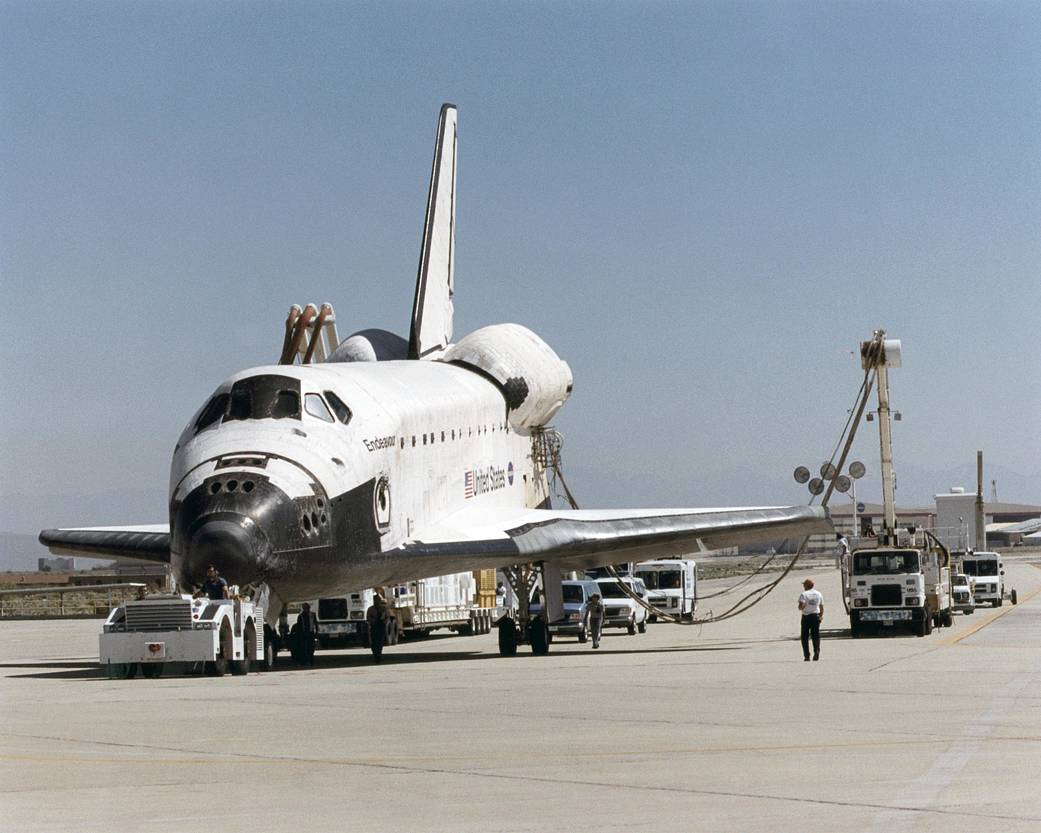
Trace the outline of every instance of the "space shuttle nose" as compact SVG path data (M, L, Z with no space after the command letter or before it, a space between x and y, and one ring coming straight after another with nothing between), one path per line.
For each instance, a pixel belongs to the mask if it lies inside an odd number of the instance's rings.
M246 518L234 519L224 518L207 520L191 536L188 547L187 560L188 573L195 583L201 583L205 576L208 565L212 564L230 584L246 585L260 578L262 568L270 553L270 546L262 532Z

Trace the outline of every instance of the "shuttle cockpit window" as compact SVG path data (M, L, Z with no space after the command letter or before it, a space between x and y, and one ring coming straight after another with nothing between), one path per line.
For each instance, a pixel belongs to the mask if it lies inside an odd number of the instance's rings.
M239 380L232 387L226 420L301 418L300 398L300 381L290 377L275 375L262 375Z
M333 392L328 390L324 392L326 400L335 413L338 419L344 424L348 424L352 416L351 412L347 405Z
M228 393L216 393L209 401L203 409L195 423L195 432L197 433L203 430L217 422L225 415L230 397Z
M320 395L315 393L309 393L305 395L305 401L304 408L306 413L323 421L331 423L335 421L328 407Z

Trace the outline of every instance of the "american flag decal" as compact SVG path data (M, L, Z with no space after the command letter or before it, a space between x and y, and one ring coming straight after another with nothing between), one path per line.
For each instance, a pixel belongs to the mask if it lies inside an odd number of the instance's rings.
M468 470L465 472L464 485L464 498L469 499L474 497L474 474L473 470Z

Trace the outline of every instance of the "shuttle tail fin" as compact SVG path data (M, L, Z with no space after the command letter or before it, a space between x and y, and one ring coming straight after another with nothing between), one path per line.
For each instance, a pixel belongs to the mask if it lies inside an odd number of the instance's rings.
M413 310L409 343L409 359L419 359L436 356L450 343L453 329L456 161L457 143L457 107L447 103L442 106L440 114Z

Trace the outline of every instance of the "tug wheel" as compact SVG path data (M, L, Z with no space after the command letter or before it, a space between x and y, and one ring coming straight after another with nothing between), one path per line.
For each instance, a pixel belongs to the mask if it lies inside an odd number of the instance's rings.
M230 666L232 674L237 675L247 675L251 669L252 659L256 652L257 637L255 627L253 623L249 623L246 628L243 643L243 657L241 660L231 661Z
M265 625L264 638L264 652L260 667L261 671L270 671L274 669L277 651L274 631Z
M231 641L230 628L226 622L221 626L218 655L214 661L206 663L206 671L209 676L221 677L225 675L229 669L229 661L228 657L231 652Z

